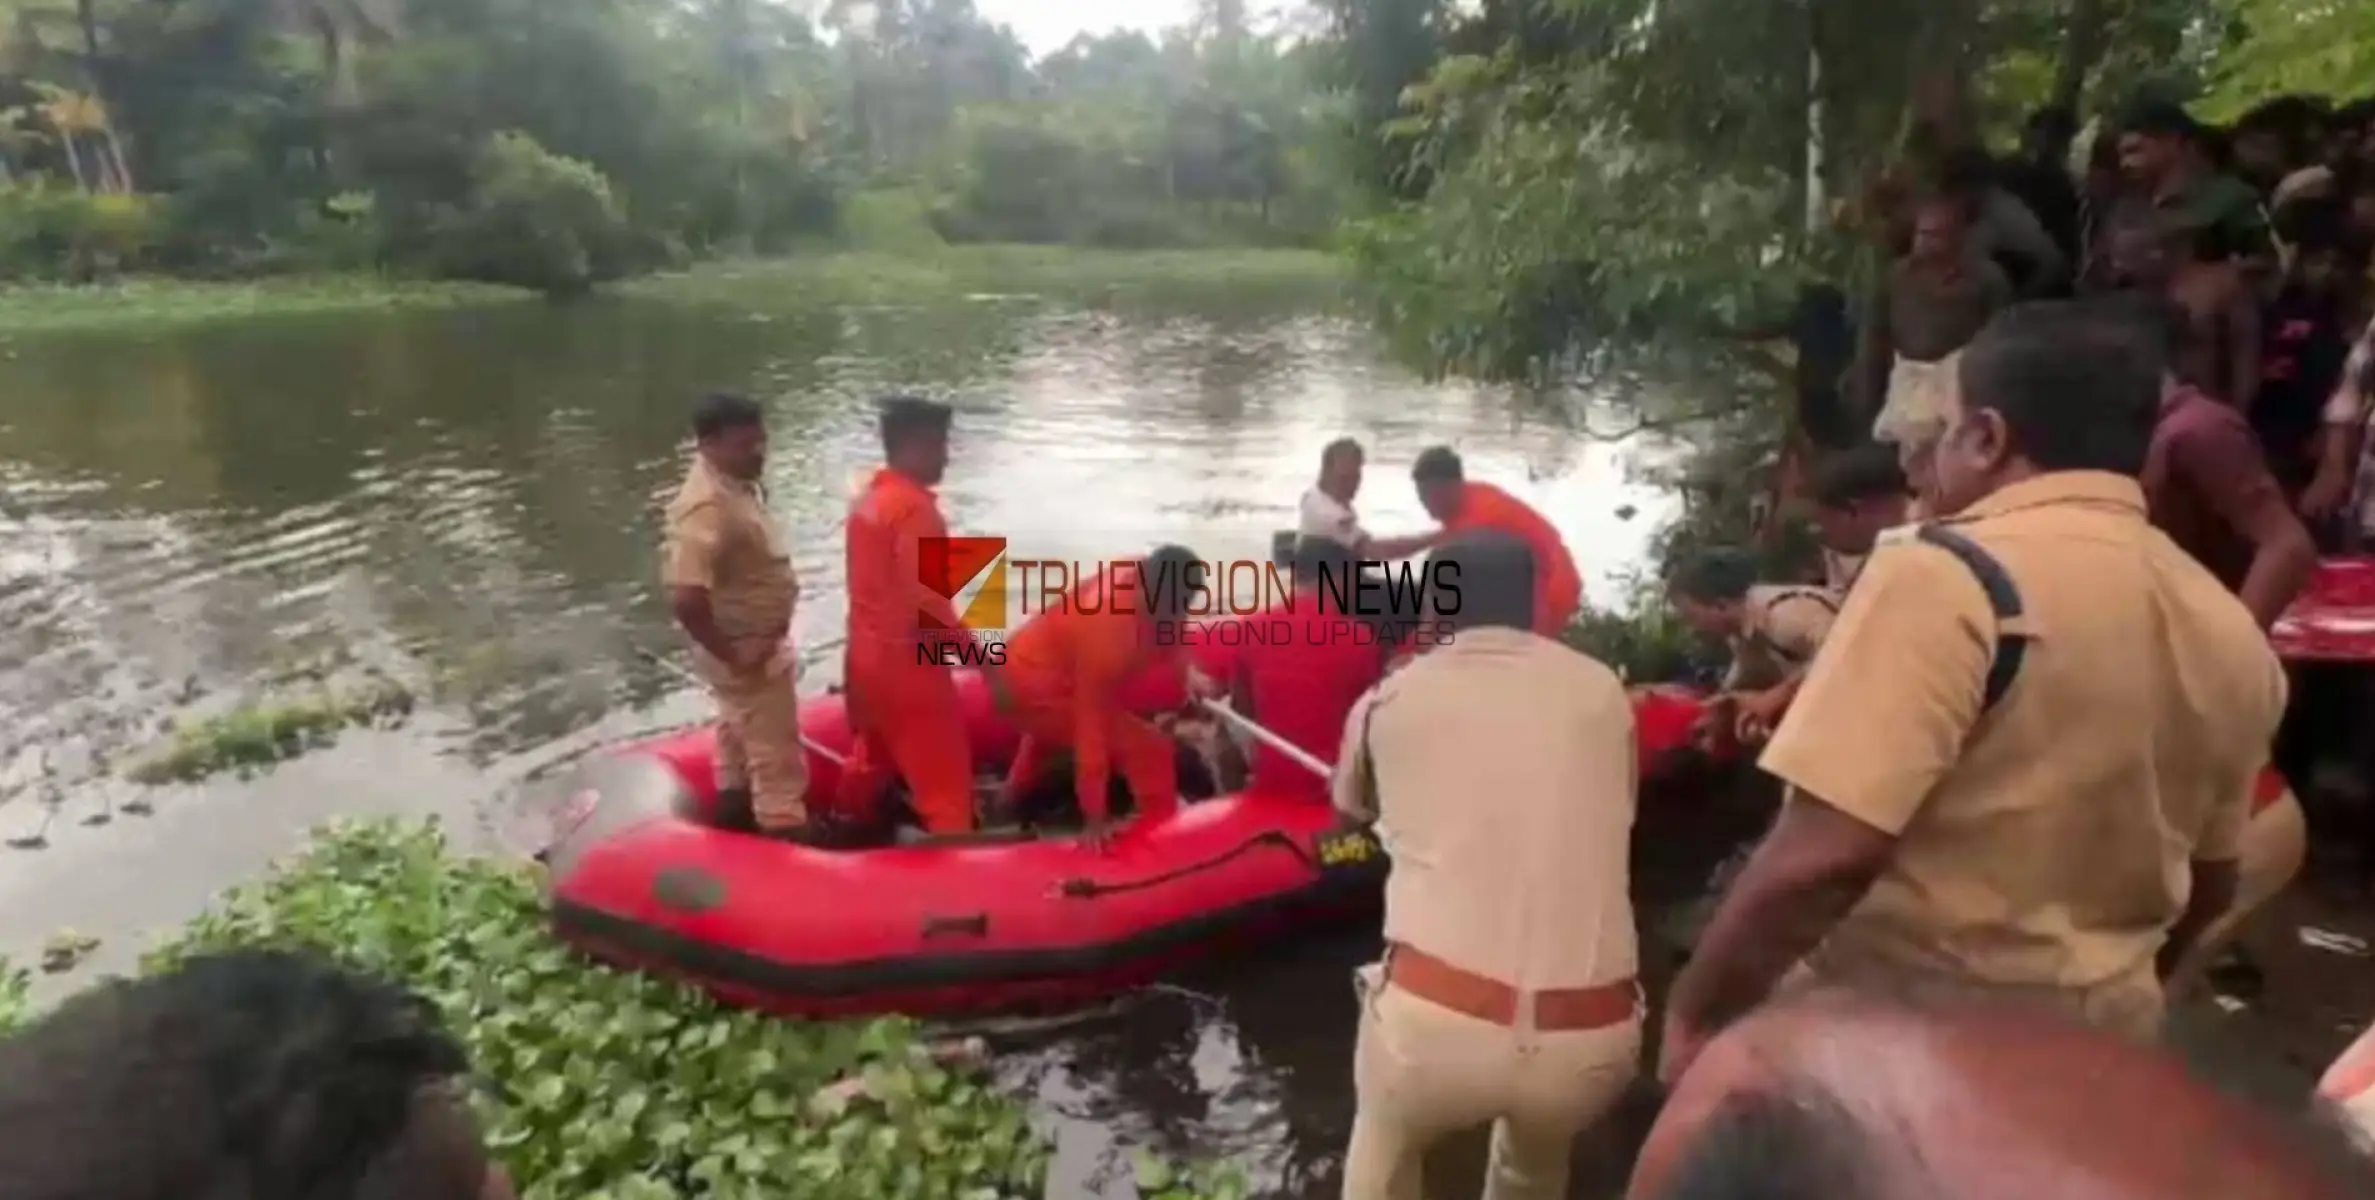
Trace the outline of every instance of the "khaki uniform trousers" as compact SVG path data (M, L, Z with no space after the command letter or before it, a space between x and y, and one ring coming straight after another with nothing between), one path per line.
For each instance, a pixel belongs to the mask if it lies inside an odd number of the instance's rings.
M2236 901L2203 936L2172 976L2168 987L2173 994L2195 986L2220 953L2237 939L2251 917L2288 886L2306 863L2306 816L2296 798L2288 791L2282 798L2254 814L2243 833L2239 869L2240 881Z
M747 787L751 791L753 817L762 832L776 833L805 827L808 819L805 797L808 784L806 753L799 740L799 706L795 674L787 669L754 673L707 672L719 714L717 729L717 783L721 791Z
M1484 1200L1562 1200L1567 1195L1572 1142L1576 1136L1611 1111L1639 1071L1641 1016L1616 1026L1565 1033L1503 1027L1445 1009L1383 983L1380 967L1361 971L1362 1011L1354 1060L1358 1106L1345 1165L1345 1200L1421 1200L1423 1153L1441 1139L1490 1120L1493 1130Z

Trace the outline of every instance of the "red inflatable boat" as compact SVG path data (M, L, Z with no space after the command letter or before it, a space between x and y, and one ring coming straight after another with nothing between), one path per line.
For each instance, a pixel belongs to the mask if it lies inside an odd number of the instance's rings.
M2271 641L2283 659L2296 662L2375 662L2375 558L2359 557L2322 560L2304 592L2271 629Z
M817 849L718 830L705 824L714 797L712 735L702 728L592 758L573 779L564 830L547 854L553 920L561 937L602 959L692 980L730 1003L797 1015L921 1014L1076 1003L1135 986L1216 949L1375 911L1387 862L1373 835L1345 825L1322 799L1249 792L1185 804L1174 816L1127 825L1108 853L1093 852L1071 837L965 839L851 851ZM1645 751L1662 752L1686 742L1699 705L1687 692L1637 692ZM976 760L984 766L1009 762L1017 744L977 678L959 679ZM852 739L838 695L806 704L802 732L815 745L843 754ZM811 794L828 796L838 781L838 765L811 750Z

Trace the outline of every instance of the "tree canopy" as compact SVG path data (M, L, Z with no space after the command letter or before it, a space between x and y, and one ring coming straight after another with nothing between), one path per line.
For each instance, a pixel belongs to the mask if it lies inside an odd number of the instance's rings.
M815 15L775 0L0 0L0 275L86 277L127 269L233 274L376 264L567 291L699 254L773 252L835 232L854 196L895 188L918 200L943 237L1132 244L1315 239L1332 223L1331 104L1304 52L1273 30L1252 30L1234 0L1212 4L1192 26L1161 34L1084 38L1039 62L968 0L836 0Z

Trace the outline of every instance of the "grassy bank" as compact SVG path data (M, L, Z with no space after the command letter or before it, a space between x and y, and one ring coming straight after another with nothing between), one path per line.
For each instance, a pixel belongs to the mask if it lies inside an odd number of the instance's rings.
M41 285L0 286L0 337L67 332L137 332L234 320L309 314L448 307L524 300L528 293L487 285L390 280L376 275L297 277L235 282L206 282L156 278L141 278L88 286Z
M996 1200L1042 1194L1050 1149L1015 1099L989 1085L978 1047L935 1044L905 1020L805 1024L723 1010L688 988L583 962L554 943L546 929L541 892L530 870L453 855L435 826L371 823L331 828L307 853L219 902L146 959L144 970L162 969L194 953L243 946L304 947L406 984L435 1004L504 1097L485 1106L491 1143L531 1200L608 1196L622 1200L791 1194ZM1150 1162L1139 1169L1145 1200L1236 1200L1245 1190L1234 1178L1176 1176ZM32 1016L24 975L0 964L0 1033Z
M820 298L849 304L897 304L985 295L1055 297L1082 302L1125 303L1132 298L1204 293L1334 295L1339 265L1330 255L1312 251L1254 249L1103 251L1058 246L933 246L900 251L836 250L784 259L722 262L616 285L616 293L674 303L763 308L776 299L813 304ZM421 282L357 275L218 282L141 278L90 286L0 286L0 338L87 332L137 333L248 319L536 301L530 293L487 285Z

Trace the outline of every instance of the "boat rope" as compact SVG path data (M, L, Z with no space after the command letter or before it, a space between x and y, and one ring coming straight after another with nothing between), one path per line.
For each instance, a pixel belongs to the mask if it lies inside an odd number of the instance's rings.
M1292 836L1281 831L1273 830L1258 834L1228 851L1157 874L1130 881L1110 883L1084 878L1067 879L1059 885L1058 892L1068 898L1085 899L1149 889L1219 867L1266 845L1282 846L1315 871L1322 868L1316 857Z

